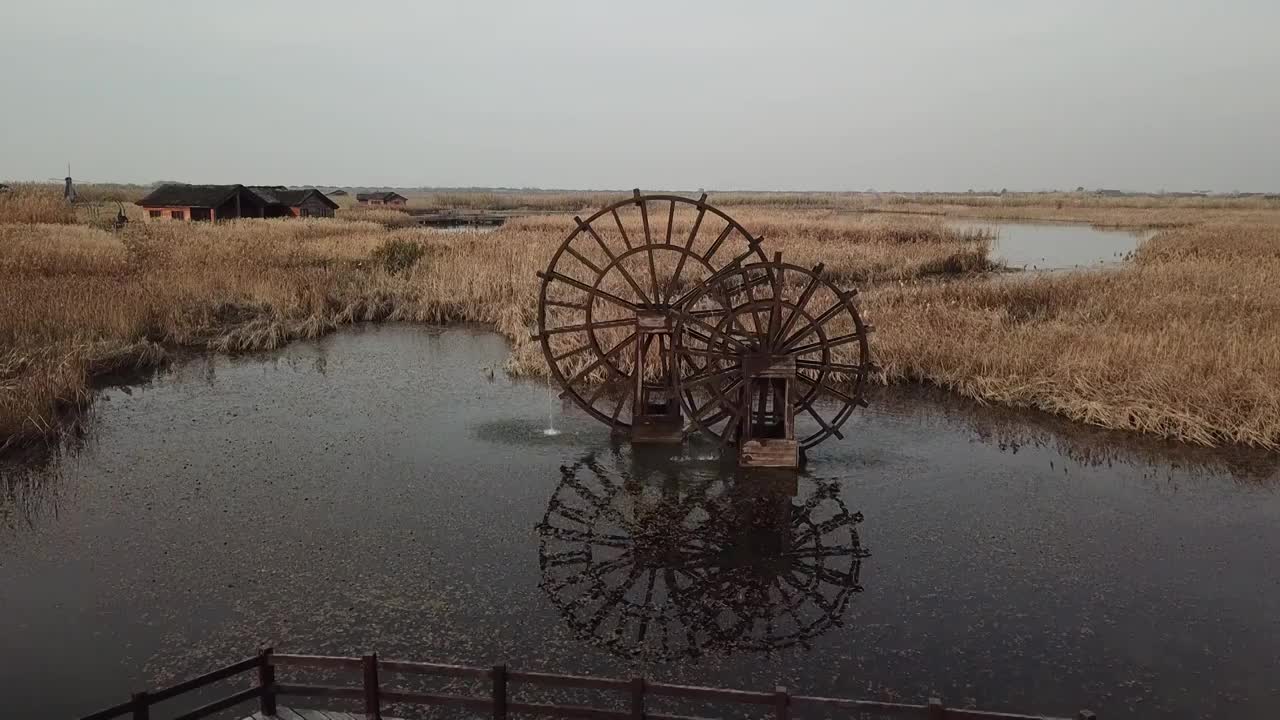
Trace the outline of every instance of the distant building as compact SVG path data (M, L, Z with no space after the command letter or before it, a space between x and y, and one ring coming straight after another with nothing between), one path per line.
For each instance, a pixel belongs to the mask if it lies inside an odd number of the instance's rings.
M407 202L407 198L395 192L378 192L374 193L357 193L357 202L362 205L375 205L404 206Z
M302 217L332 217L338 205L316 189L290 190L280 186L208 185L164 184L137 202L147 214L148 219L169 219L195 221L207 221L243 218Z
M345 197L349 195L349 193L342 189L336 189L326 194L331 197Z
M333 217L338 205L317 189L290 190L282 186L251 186L248 188L265 199L268 204L268 209L282 208L288 212L279 212L279 216L310 217Z

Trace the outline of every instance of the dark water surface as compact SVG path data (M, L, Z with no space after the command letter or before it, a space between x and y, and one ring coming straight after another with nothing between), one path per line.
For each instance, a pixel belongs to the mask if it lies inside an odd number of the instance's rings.
M1097 228L1081 223L1033 223L947 218L947 224L961 229L986 228L993 230L997 236L992 251L993 258L1011 268L1034 270L1053 270L1103 266L1123 262L1152 233Z
M1280 717L1280 499L1276 455L1210 452L1142 441L920 393L885 392L847 426L847 439L821 445L801 478L740 476L705 447L635 453L588 419L555 405L559 435L547 436L548 390L503 378L504 341L486 332L386 326L351 331L261 357L198 359L137 386L104 390L85 438L55 459L0 469L0 706L4 717L68 717L127 699L127 693L245 657L263 643L285 651L394 657L656 678L746 688L922 701L931 695L983 707L1070 715L1088 706L1104 717Z

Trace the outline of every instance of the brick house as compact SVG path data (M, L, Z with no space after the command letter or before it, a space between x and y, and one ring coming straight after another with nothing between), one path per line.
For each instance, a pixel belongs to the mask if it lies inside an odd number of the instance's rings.
M406 206L407 202L407 198L395 192L376 192L374 193L357 193L357 204L366 205Z
M338 205L316 189L290 190L280 186L206 185L166 184L158 187L150 194L135 203L146 211L147 220L168 219L195 221L207 221L242 218L303 217L332 217Z

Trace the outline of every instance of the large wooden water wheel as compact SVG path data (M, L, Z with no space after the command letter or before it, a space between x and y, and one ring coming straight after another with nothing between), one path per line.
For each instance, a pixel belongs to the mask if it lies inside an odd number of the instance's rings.
M642 195L637 189L632 197L612 204L585 219L574 217L576 226L556 250L546 271L539 273L538 338L551 372L567 396L594 417L638 440L680 440L681 412L675 388L673 310L683 308L711 282L747 262L765 261L760 241L727 214L706 203L706 194L696 200L674 195Z
M785 263L778 253L771 262L744 263L721 273L693 292L682 306L674 309L674 380L691 426L738 446L743 464L793 467L799 454L831 436L843 437L839 429L858 406L866 405L863 394L871 365L867 338L871 328L862 321L854 301L854 292L840 289L824 277L822 264L811 269Z

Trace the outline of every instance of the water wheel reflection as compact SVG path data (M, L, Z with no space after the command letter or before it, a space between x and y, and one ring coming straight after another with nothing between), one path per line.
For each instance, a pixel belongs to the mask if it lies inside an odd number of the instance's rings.
M707 652L766 651L802 644L838 624L853 594L860 591L861 560L869 555L861 546L857 528L862 514L848 512L833 483L798 478L793 474L740 473L724 462L681 462L632 448L632 455L618 450L603 460L592 454L562 469L562 478L539 525L542 587L570 625L585 638L620 654L655 659L692 658Z

